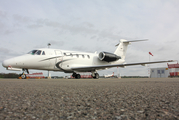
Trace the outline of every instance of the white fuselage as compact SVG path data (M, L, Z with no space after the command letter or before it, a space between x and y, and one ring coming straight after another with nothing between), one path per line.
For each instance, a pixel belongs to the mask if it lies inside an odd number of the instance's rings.
M93 53L81 52L71 51L55 49L37 49L42 52L39 54L27 54L13 58L3 61L3 66L7 68L12 68L12 70L17 68L18 69L32 69L43 70L58 71L62 71L67 73L80 72L90 72L95 71L92 69L77 71L72 70L71 68L80 67L92 66L99 65L103 65L116 64L120 64L124 62L125 61L121 59L119 60L114 62L110 62L102 61L100 60L97 53ZM44 52L44 54L41 53Z
M83 52L71 51L56 49L46 49L48 48L43 49L33 50L31 51L27 54L17 57L6 60L4 60L2 64L6 69L11 70L23 70L23 74L20 77L25 78L24 72L25 70L28 74L29 73L29 69L43 70L54 71L61 71L67 73L73 73L72 76L78 79L80 78L80 74L77 72L90 72L92 73L92 77L96 79L99 78L99 73L98 75L97 70L100 70L115 67L122 67L136 65L142 65L158 63L170 62L174 62L173 60L163 61L146 62L130 63L124 63L125 61L125 57L127 49L127 47L131 42L135 42L144 41L146 40L139 40L129 41L122 39L121 39L119 44L116 45L117 47L114 53L104 52L105 51L98 53L93 53Z

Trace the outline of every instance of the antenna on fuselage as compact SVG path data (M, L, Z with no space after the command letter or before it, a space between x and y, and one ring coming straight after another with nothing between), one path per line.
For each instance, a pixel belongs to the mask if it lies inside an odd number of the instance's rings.
M51 44L49 42L47 45L49 49L51 45Z

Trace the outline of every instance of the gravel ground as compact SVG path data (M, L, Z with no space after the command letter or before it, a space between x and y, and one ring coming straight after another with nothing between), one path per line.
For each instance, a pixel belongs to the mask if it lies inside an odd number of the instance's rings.
M90 120L97 119L124 120L179 120L179 78L169 78L151 79L147 78L145 79L141 78L139 79L97 79L99 80L91 79L73 79L39 80L31 79L27 80L9 79L0 79L0 120L13 120L19 119L30 120L28 119L37 120L58 120L58 119L62 120L71 119L84 120L88 119Z

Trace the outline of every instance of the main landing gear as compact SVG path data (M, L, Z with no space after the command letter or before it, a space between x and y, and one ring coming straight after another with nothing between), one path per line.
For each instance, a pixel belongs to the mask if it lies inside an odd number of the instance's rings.
M99 79L99 74L97 73L92 72L92 77L95 79Z
M72 76L73 77L77 78L75 79L80 79L81 77L81 75L79 74L73 73Z
M92 72L92 75L91 76L95 79L99 79L99 74L97 73ZM77 79L80 79L81 77L81 75L79 74L73 73L72 76L73 77Z
M23 73L19 75L21 76L20 77L23 79L26 79L26 74L23 72L27 72L29 75L29 73L28 69L22 69Z

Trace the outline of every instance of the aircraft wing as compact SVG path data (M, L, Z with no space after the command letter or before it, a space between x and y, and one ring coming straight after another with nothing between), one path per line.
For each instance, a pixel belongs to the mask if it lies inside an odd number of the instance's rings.
M145 66L147 64L161 63L170 62L175 62L175 60L170 60L166 61L160 61L146 62L134 63L130 63L116 64L102 65L91 66L77 67L72 67L71 69L75 71L83 72L88 71L88 72L93 71L100 69L103 69L115 67L123 67L127 66L140 65Z

